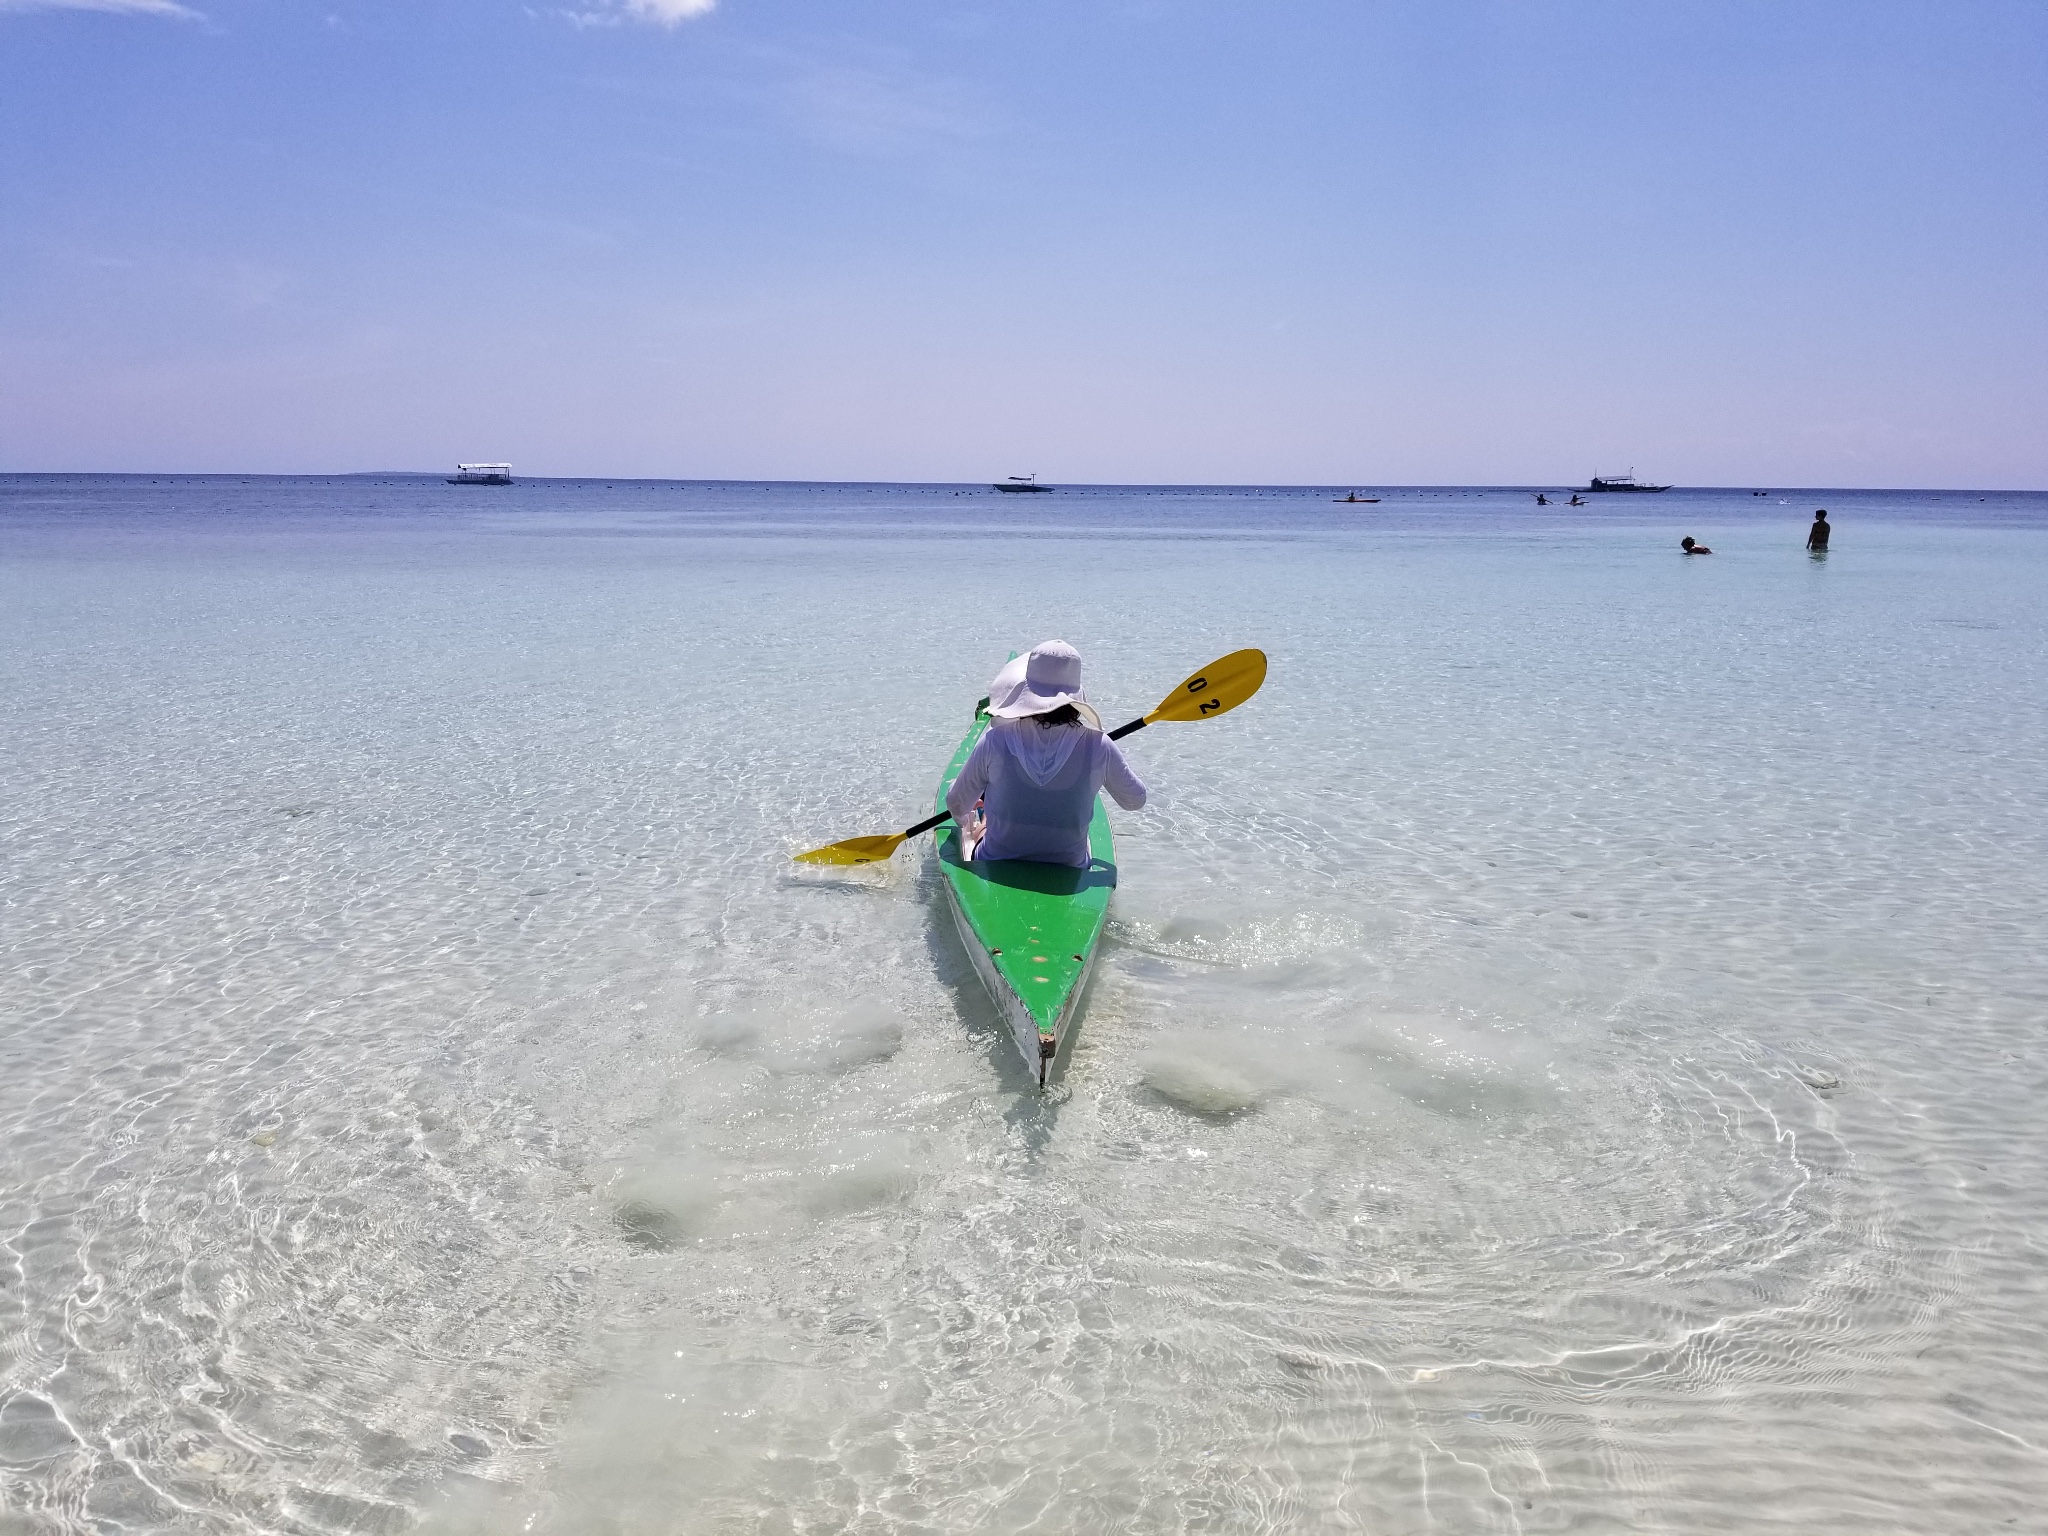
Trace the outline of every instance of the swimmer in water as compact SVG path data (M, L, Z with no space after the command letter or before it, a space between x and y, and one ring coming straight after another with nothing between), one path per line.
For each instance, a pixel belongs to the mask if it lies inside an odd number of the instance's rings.
M1681 547L1684 555L1707 555L1714 552L1708 547L1698 543L1690 535L1681 539Z

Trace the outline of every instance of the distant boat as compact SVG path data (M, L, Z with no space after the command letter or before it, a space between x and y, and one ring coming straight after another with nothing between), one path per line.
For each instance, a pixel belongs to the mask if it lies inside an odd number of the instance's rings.
M510 464L479 464L458 464L456 475L447 478L447 483L474 485L509 485L513 483Z
M1659 493L1671 489L1669 485L1642 484L1635 481L1632 473L1624 475L1604 477L1594 476L1586 489L1586 493Z
M1332 499L1339 504L1357 503L1362 504L1377 504L1381 498L1375 497L1361 497L1354 491L1343 498Z
M1023 477L1011 476L1004 482L995 483L993 488L1000 492L1023 493L1051 492L1054 488L1037 484L1035 474Z

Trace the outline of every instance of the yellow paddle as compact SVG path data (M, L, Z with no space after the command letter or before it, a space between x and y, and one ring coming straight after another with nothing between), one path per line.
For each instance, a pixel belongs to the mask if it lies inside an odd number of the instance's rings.
M1243 649L1224 656L1186 679L1151 712L1108 733L1114 741L1156 722L1201 720L1225 713L1249 699L1262 686L1267 670L1267 657L1257 649ZM942 812L899 833L856 837L792 856L796 861L835 865L855 865L887 860L905 840L935 828L949 819L949 813Z

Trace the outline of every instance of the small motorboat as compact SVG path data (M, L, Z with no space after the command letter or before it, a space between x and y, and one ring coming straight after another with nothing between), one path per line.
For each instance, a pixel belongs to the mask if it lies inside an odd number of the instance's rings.
M1021 477L1015 476L1008 477L1007 481L995 483L993 488L999 492L1016 493L1029 493L1050 492L1054 488L1038 484L1034 475Z
M513 481L510 464L458 464L456 475L447 478L447 483L467 485L511 485Z

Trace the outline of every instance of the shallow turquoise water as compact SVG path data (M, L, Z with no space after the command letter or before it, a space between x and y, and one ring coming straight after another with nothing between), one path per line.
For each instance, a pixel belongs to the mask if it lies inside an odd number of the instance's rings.
M1069 492L1026 500L927 488L17 479L3 479L5 1024L0 1026L0 1529L744 1531L1700 1531L2023 1530L2048 1486L2043 1015L2048 1013L2046 497L1830 493L1826 502L1693 492L1570 513L1512 494L1390 492L1377 509L1332 508L1326 492ZM1266 692L1225 719L1132 738L1154 805L1117 821L1123 876L1098 982L1055 1094L1039 1100L957 946L922 849L871 872L793 870L788 851L917 819L987 677L1010 650L1056 634L1080 646L1106 717L1138 715L1197 663L1245 644L1272 655ZM1823 563L1799 550L1812 504L1840 528Z

